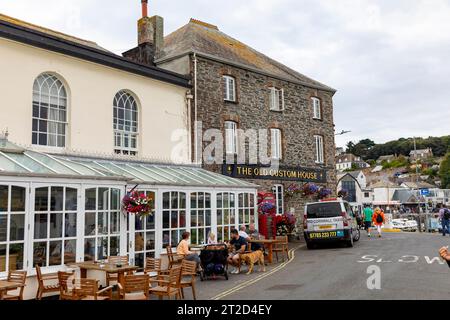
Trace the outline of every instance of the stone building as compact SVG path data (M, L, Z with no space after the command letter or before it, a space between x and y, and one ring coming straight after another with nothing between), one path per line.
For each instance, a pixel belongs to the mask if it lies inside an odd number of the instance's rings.
M164 41L160 41L163 30L162 17L153 17L139 23L139 29L146 22L150 29L146 32L140 32L140 37L150 35L150 39L146 44L152 48L144 51L145 44L124 54L127 58L144 61L149 57L142 57L142 52L155 53L152 58L155 66L192 77L192 96L189 120L192 140L191 151L193 161L202 165L208 170L247 180L260 186L259 191L272 192L276 195L277 213L292 212L302 217L304 201L300 195L285 198L285 190L292 184L302 185L306 182L314 182L327 187L334 191L336 187L334 127L333 116L333 97L336 90L305 76L270 58L220 31L217 26L193 19L187 24L165 37ZM266 141L259 140L256 144L260 148L266 143L270 158L278 160L280 170L269 170L259 160L250 164L248 154L256 142L241 143L242 139L238 130L255 130L266 129L268 137ZM202 139L204 132L210 128L219 129L224 137L224 148L223 155L218 162L211 164L205 162L209 157L201 153L210 143ZM225 160L238 158L241 152L246 152L245 162L237 165Z

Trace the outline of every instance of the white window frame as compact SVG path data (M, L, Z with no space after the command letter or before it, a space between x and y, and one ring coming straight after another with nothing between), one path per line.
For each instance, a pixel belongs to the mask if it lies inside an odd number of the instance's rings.
M149 228L147 224L148 217L142 218L143 229L136 230L136 219L141 219L134 214L127 214L128 223L127 224L127 253L129 257L130 263L137 265L136 255L143 254L143 267L145 267L146 259L148 257L152 257L156 258L157 255L159 255L158 237L162 235L158 231L157 220L160 220L157 209L160 203L157 201L158 193L155 189L144 189L136 190L140 193L143 193L147 195L153 193L155 207L152 211L153 223L153 228ZM137 250L136 243L136 234L143 233L143 242L144 242L142 250ZM154 237L154 244L153 248L147 249L147 242L151 240L152 233ZM126 189L129 190L133 187L129 186L131 187Z
M188 203L189 197L189 192L182 190L178 191L170 190L164 190L162 193L162 202L163 204L161 209L162 213L161 217L162 231L162 240L161 242L162 246L161 250L169 244L173 247L176 247L181 240L182 232L188 229L188 219L190 219L189 212ZM164 207L164 194L169 192L169 208ZM177 226L175 227L172 226L172 213L176 211L177 217ZM168 213L169 215L169 227L164 227L164 216ZM173 207L173 193L177 193L177 208ZM184 210L185 225L181 226L180 221L181 214ZM184 194L185 204L183 208L180 206L181 200L180 194ZM164 243L164 236L165 232L169 234L169 243ZM174 232L176 235L176 244L172 240L172 235Z
M225 121L225 144L226 154L237 154L238 142L238 138L237 129L238 125L237 122L231 121Z
M138 154L139 144L139 109L137 100L133 94L126 90L121 90L114 95L113 104L113 118L114 140L114 152L118 154L135 156ZM119 110L123 110L123 118L119 117ZM127 109L126 106L129 102L131 109ZM132 140L135 144L135 147L132 146ZM132 118L134 113L135 119ZM129 119L127 121L127 114Z
M276 128L272 128L270 129L271 133L271 158L280 160L283 156L282 147L282 133L280 129Z
M34 183L32 185L30 202L29 207L29 220L31 225L30 229L29 240L30 251L29 256L29 268L33 270L35 266L34 259L34 243L46 242L46 263L50 261L50 242L60 241L63 242L76 240L75 253L75 262L78 261L80 252L79 251L81 239L79 238L80 216L81 208L79 207L84 205L81 201L80 193L81 191L80 185L74 184L74 185L62 183L60 184L56 183L48 184ZM63 222L62 237L51 238L50 233L50 215L55 214L63 215L63 221L66 214L76 214L76 223L75 236L66 237L64 233L65 226ZM37 214L47 214L47 238L35 238L34 234L36 229L35 218ZM36 193L36 189L47 188L48 190L48 205L47 210L39 211L35 211ZM63 188L63 210L51 211L51 194L52 188ZM73 189L77 191L77 210L66 210L66 189ZM44 264L41 268L44 270L60 270L66 263L64 260L64 247L61 247L61 264L55 265Z
M320 99L316 97L313 97L311 98L313 110L313 119L320 120L322 120L321 100Z
M224 82L224 99L225 101L236 102L236 82L234 77L226 75L223 76Z
M238 222L238 218L236 214L237 201L238 201L236 193L231 192L227 192L217 192L216 197L216 206L217 224L216 222L217 230L217 241L222 242L231 239L231 229L237 228ZM228 210L228 219L225 219L225 211ZM225 201L224 195L227 195L227 201ZM220 211L220 217L218 216Z
M79 238L82 243L82 250L78 253L83 256L81 261L84 261L85 253L85 241L88 239L95 239L94 255L94 259L97 260L99 256L98 251L99 246L98 243L103 238L107 238L108 243L106 256L112 255L110 249L110 242L111 238L116 237L118 238L118 255L120 255L125 247L126 246L124 236L126 237L126 232L123 231L125 226L124 222L126 218L123 214L121 208L121 201L123 197L123 187L108 185L95 185L89 186L87 185L83 187L83 198L84 202L82 204L84 209L81 223L80 223L82 230L80 230L81 234ZM87 213L95 213L95 234L89 235L85 235L85 221ZM88 209L85 207L86 199L86 191L92 189L96 189L96 200L95 209ZM108 222L108 231L103 234L99 234L98 229L99 226L98 221L98 216L102 213L106 213ZM109 189L106 209L100 209L98 206L99 198L98 189ZM119 202L117 210L111 207L111 189L115 189L119 191ZM118 213L118 227L119 229L117 233L111 232L111 217L112 213Z
M10 262L10 252L9 254L10 245L19 244L23 244L22 261L22 269L17 270L28 270L28 264L29 240L28 240L30 231L28 227L30 223L29 221L30 217L29 213L29 184L25 184L12 182L2 181L0 185L8 187L8 206L6 211L0 213L2 215L7 217L6 236L6 241L1 242L2 245L6 245L5 264L5 271L0 271L0 277L5 278L8 274ZM15 214L19 215L24 215L24 235L23 240L18 240L10 241L10 233L11 215ZM25 212L21 211L13 212L11 210L11 193L12 187L17 187L25 189Z
M47 147L58 149L64 149L67 145L68 121L68 95L64 84L57 76L50 73L43 73L35 79L33 86L32 113L32 122L37 124L32 126L32 146ZM46 140L45 144L39 144L41 134L46 136ZM45 131L40 130L40 124L46 122L46 127ZM46 117L41 115L43 108L47 108L47 113ZM37 106L39 115L36 116L34 110ZM52 135L55 139L55 143L50 143ZM45 84L47 90L43 91ZM55 93L51 88L55 88ZM58 139L62 139L60 144ZM55 119L52 119L51 113Z
M284 186L280 184L276 184L278 185L274 185L274 189L276 208L276 213L279 214L283 214L284 212Z
M189 211L190 215L190 222L191 244L206 244L210 233L212 229L212 192L200 192L193 192L189 193L190 209ZM193 196L195 196L195 206L193 206ZM207 197L209 197L209 207L207 207ZM203 196L202 202L199 195ZM209 219L207 213L209 210ZM203 215L199 214L203 211ZM202 237L199 236L202 234Z
M314 135L315 145L315 163L320 164L324 164L324 147L323 136L319 135Z
M244 192L240 192L237 196L237 207L238 209L237 214L238 226L246 225L247 229L250 223L255 223L255 198L253 193Z
M284 93L284 89L279 89L275 87L271 87L269 88L270 92L270 96L269 103L271 112L272 111L282 112L285 108Z

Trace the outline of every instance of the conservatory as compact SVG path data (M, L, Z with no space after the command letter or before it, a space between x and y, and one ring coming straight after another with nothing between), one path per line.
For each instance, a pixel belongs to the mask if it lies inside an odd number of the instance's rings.
M0 141L0 276L5 276L8 270L27 270L29 275L34 275L34 265L40 265L48 272L60 270L68 263L97 260L113 255L129 255L131 263L142 266L146 257L159 257L166 245L176 246L184 230L191 231L191 243L196 244L205 243L210 232L215 232L219 241L228 239L232 228L253 222L257 223L256 196L257 186L247 182L207 171L198 167L96 158L86 158L70 155L52 155L21 148L5 140ZM122 211L121 199L133 188L154 198L153 214L142 219Z

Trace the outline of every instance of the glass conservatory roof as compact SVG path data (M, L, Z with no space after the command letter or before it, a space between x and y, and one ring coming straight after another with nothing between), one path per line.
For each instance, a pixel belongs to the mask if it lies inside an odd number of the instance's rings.
M137 184L154 185L165 185L211 187L256 188L257 185L241 180L208 171L198 167L190 166L162 164L154 164L145 162L88 158L81 158L62 155L52 155L20 148L11 143L7 145L0 140L0 175L42 176L61 177L84 179L119 180Z

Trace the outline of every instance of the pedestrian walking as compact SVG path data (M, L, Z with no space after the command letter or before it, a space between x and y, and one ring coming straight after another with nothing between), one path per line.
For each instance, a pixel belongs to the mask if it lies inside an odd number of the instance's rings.
M446 207L445 203L444 205L441 205L441 209L439 211L439 217L441 221L442 229L443 236L445 237L448 232L450 235L450 210Z
M382 225L384 224L385 220L384 212L379 208L376 208L374 212L372 220L374 224L377 228L378 233L378 237L381 238L381 233Z
M371 236L371 231L373 216L373 211L371 207L370 206L366 206L363 211L364 219L364 227L366 230L367 234L370 239Z

